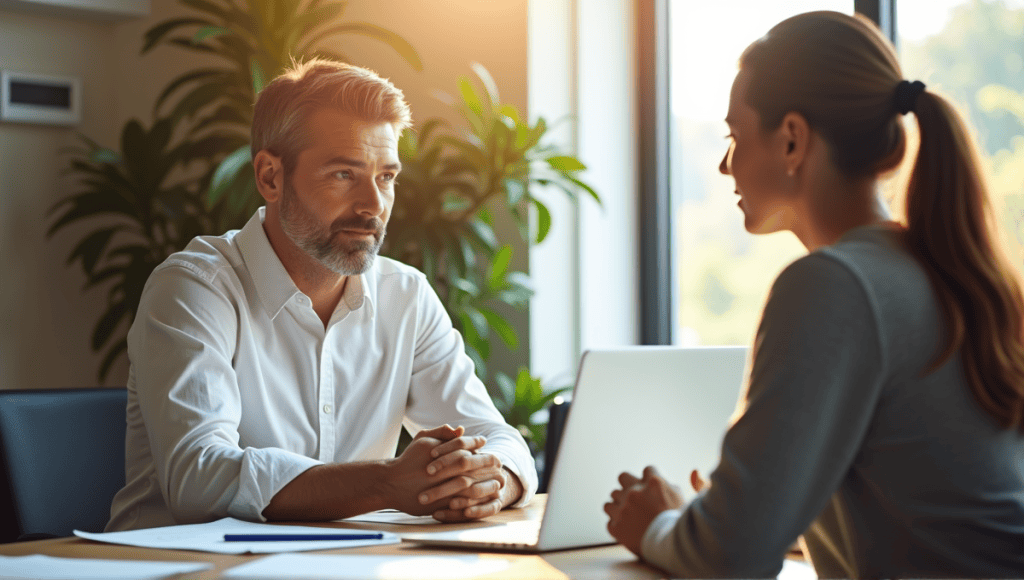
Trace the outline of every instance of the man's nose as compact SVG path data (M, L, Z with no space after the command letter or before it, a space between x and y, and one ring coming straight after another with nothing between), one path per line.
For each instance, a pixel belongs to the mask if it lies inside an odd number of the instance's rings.
M383 194L378 184L373 180L363 187L359 188L358 198L355 207L356 212L362 215L370 217L375 217L380 215L384 212L385 202Z

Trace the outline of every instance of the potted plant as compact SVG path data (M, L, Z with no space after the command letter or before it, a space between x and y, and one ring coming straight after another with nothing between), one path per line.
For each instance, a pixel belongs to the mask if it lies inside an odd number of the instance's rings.
M71 161L70 171L80 177L81 189L56 203L50 235L84 219L95 225L69 255L69 263L79 261L87 278L86 287L108 285L108 307L93 332L92 349L106 351L98 373L102 381L115 360L126 352L126 332L135 315L144 282L157 264L198 234L217 234L242 226L262 202L253 182L248 136L254 98L266 79L276 76L294 59L318 56L344 60L344 56L320 47L321 42L335 34L366 33L388 43L415 67L421 67L416 51L392 31L365 23L324 24L338 20L345 4L326 0L230 0L180 0L200 14L160 22L145 33L143 55L161 44L218 56L224 66L191 70L172 80L156 100L150 129L134 119L124 127L120 151L108 150L87 139ZM464 334L467 352L506 417L548 400L531 388L507 390L507 377L490 379L487 364L495 338L515 350L519 338L499 307L525 308L532 293L527 274L511 270L512 245L499 243L492 227L500 214L512 219L526 244L543 242L552 224L549 210L530 190L536 185L555 185L574 198L580 189L599 201L593 189L577 177L585 165L542 141L548 127L543 119L528 123L513 106L501 102L494 81L481 65L472 66L484 91L479 91L467 78L459 79L457 109L469 127L457 130L441 119L429 119L403 135L398 146L403 168L383 253L421 269L435 287L456 327ZM535 438L531 413L513 418ZM536 212L537 233L529 233L529 212Z

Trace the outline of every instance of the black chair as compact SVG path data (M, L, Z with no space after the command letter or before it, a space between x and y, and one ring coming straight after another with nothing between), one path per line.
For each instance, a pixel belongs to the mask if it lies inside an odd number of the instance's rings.
M570 406L570 401L559 398L548 407L549 415L544 453L544 464L537 493L547 493L549 484Z
M69 536L74 529L101 533L109 518L112 497L125 484L125 446L127 393L125 388L87 388L82 389L28 390L0 391L0 537L0 542L47 537Z

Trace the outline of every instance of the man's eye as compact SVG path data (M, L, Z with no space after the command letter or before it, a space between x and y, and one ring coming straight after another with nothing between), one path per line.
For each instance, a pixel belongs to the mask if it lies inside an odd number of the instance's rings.
M351 179L353 174L348 170L342 170L334 173L333 176L338 179Z
M380 176L381 181L390 182L394 181L396 177L395 174L391 173L385 173Z

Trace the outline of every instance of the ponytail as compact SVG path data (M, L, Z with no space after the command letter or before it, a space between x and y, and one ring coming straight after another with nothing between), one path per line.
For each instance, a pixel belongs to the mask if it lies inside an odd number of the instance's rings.
M867 18L826 11L804 13L783 21L745 50L740 60L740 68L750 72L746 101L758 112L764 130L775 130L788 112L798 111L829 144L832 159L841 172L851 179L872 178L898 165L905 154L906 137L899 113L915 112L920 128L920 147L909 185L905 240L929 276L946 323L946 340L928 372L935 370L959 351L970 390L979 404L1001 428L1024 430L1024 300L1014 272L995 245L986 193L973 143L954 108L940 96L924 90L923 83L905 81L893 46Z
M906 241L930 278L945 319L947 336L944 347L928 371L935 370L959 350L970 390L981 407L1004 429L1017 428L1024 433L1024 300L1014 272L994 243L990 209L974 146L959 115L950 103L938 95L925 91L918 96L914 110L920 129L920 147L909 183L906 204L907 226Z

